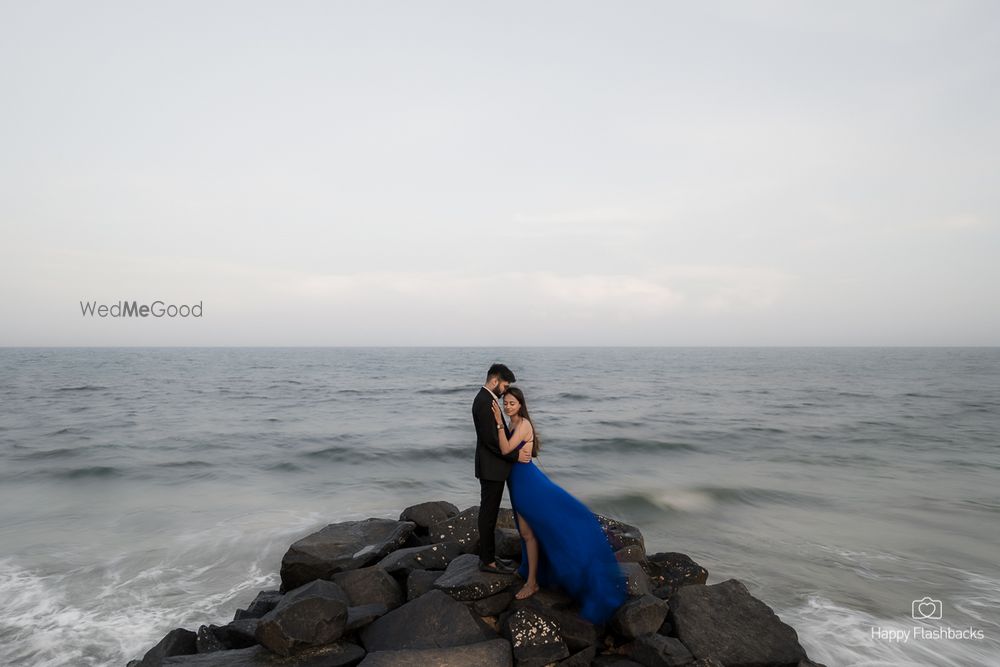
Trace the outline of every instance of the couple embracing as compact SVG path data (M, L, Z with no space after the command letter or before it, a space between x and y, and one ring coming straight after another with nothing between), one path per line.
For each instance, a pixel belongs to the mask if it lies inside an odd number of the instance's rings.
M504 364L494 364L488 371L486 381L473 402L472 412L477 436L474 473L481 483L481 500L478 519L480 539L480 570L494 573L513 573L515 569L512 563L495 556L495 529L504 487L506 483L521 542L521 564L516 570L525 583L515 597L525 600L541 587L563 590L580 604L580 616L596 624L606 622L626 599L625 579L603 530L595 515L581 502L549 479L532 461L538 454L540 442L529 414L523 392L510 384L517 381L512 371Z

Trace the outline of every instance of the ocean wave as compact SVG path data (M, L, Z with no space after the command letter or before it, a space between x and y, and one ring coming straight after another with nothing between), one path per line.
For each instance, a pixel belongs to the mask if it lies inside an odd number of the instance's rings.
M105 390L109 388L105 386L95 385L91 385L87 384L87 385L74 386L70 387L60 387L55 390L59 392L68 391L90 391Z
M570 445L572 449L583 452L618 453L660 453L676 451L687 451L694 452L701 451L699 447L689 443L669 441L636 439L630 438L587 438Z

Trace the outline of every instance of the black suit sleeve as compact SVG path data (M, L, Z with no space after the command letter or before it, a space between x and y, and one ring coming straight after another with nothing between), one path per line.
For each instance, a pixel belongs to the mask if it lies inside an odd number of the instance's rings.
M509 461L516 461L518 457L518 452L512 452L506 455L501 452L496 421L492 411L492 400L482 400L477 403L474 414L474 418L478 439L495 455Z

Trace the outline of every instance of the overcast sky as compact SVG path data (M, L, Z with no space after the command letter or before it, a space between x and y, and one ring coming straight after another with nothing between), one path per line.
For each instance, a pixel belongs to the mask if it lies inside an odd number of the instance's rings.
M993 2L310 2L1 2L0 13L0 345L999 345L1000 329L1000 4ZM116 302L204 304L201 319L83 317L79 302Z

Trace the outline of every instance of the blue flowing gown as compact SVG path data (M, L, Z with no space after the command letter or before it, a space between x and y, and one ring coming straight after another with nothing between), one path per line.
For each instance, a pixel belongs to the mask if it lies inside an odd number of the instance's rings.
M540 587L563 590L581 605L580 616L595 624L604 624L627 599L626 580L604 532L596 517L585 505L552 481L532 462L524 463L516 462L509 476L512 509L527 522L538 543L539 559L536 576ZM522 558L518 574L525 580L528 575L527 546L521 538ZM527 444L523 440L516 450Z

